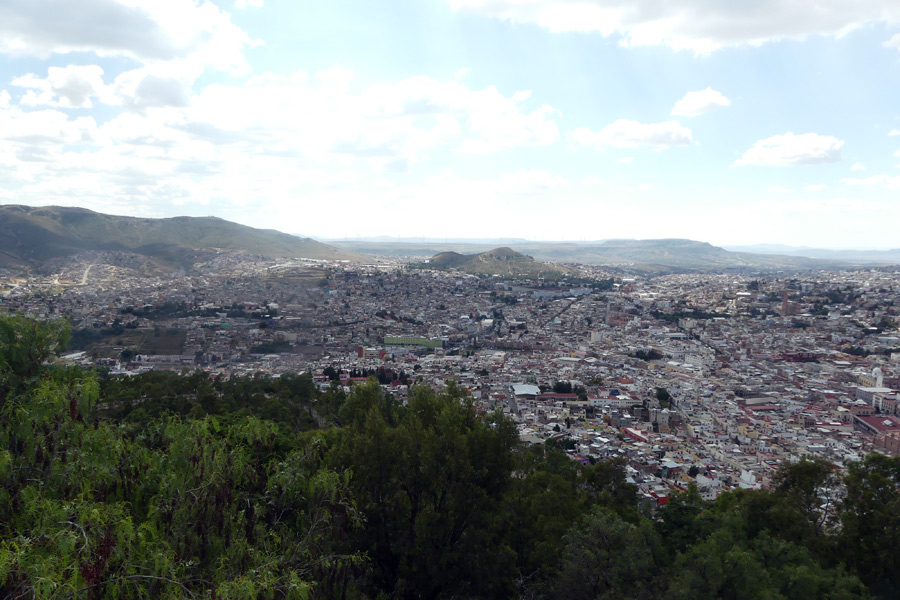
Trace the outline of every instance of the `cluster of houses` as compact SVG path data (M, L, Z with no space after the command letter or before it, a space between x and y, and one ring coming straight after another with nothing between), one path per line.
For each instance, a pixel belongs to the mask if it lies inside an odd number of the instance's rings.
M780 464L807 456L823 457L840 468L870 452L900 453L900 334L896 328L900 303L900 274L890 270L808 272L794 276L757 274L683 274L653 277L578 265L578 282L529 281L409 268L397 263L370 264L290 262L222 255L205 274L175 277L91 264L60 273L0 279L0 309L41 317L70 319L84 344L69 356L70 360L108 366L112 374L132 374L150 369L203 370L223 376L309 372L322 387L337 385L350 389L378 369L386 391L404 397L410 385L461 386L482 411L501 410L517 423L523 443L560 445L578 462L621 458L647 503L665 504L672 491L695 483L707 499L737 487L764 487Z

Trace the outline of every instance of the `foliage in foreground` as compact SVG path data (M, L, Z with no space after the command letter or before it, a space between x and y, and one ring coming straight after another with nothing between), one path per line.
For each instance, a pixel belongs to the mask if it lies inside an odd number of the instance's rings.
M453 386L441 393L415 386L406 404L385 395L374 380L345 397L337 391L317 393L308 377L211 380L205 375L155 374L132 379L102 379L87 371L49 366L45 361L65 343L66 327L0 317L0 508L0 598L647 598L892 598L899 588L900 459L872 455L850 469L842 480L826 462L809 460L782 468L772 490L730 492L709 504L691 488L654 516L639 507L637 489L626 481L624 463L612 461L584 467L554 449L520 447L514 426L498 414L480 414Z

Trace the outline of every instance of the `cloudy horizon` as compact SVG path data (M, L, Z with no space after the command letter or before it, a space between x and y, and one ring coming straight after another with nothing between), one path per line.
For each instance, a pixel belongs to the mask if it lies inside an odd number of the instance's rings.
M323 238L368 236L556 240L688 238L723 246L774 244L843 249L896 249L900 241L878 226L900 220L900 106L900 5L886 0L837 0L740 3L694 0L677 6L646 0L399 0L387 6L357 1L210 0L6 0L0 10L0 204L80 206L104 213L148 217L212 215L248 225Z

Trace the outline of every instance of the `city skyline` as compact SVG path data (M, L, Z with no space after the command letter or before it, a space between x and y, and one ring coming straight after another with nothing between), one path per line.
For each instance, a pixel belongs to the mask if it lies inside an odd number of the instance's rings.
M900 247L897 237L877 226L899 219L900 116L896 108L900 70L900 7L883 2L826 1L813 6L775 2L733 7L703 0L672 9L651 2L462 0L398 1L387 7L346 0L302 6L282 0L188 1L87 0L76 5L56 0L13 0L0 7L0 204L82 206L99 212L146 217L213 215L247 225L322 238L398 237L569 240L688 238L722 246L773 244L844 249L884 249Z

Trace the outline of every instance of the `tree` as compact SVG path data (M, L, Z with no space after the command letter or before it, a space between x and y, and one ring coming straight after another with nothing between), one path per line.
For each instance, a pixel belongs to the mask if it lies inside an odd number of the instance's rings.
M626 462L622 459L610 459L612 460L599 461L592 465L585 467L582 473L583 488L592 502L607 509L633 522L637 517L637 486L626 482Z
M826 527L833 525L836 509L836 502L841 482L834 465L820 458L804 458L796 463L783 465L777 472L773 480L777 494L792 504L803 516L810 526L815 537L824 535Z
M671 495L668 506L658 513L658 518L655 523L655 527L662 537L666 547L672 554L680 554L687 551L700 540L704 539L713 532L716 524L713 516L710 512L710 503L702 500L696 482L690 482L687 492L679 492Z
M551 598L582 600L597 600L627 598L657 598L658 594L653 585L653 578L661 556L660 539L647 520L641 520L637 525L626 522L616 515L596 507L566 534L562 564L558 577L552 582Z
M894 597L900 586L900 496L896 493L900 485L900 457L888 457L872 453L862 461L850 464L845 478L846 494L838 513L842 528L840 534L840 557L857 570L862 580L878 595L885 598Z
M564 535L586 510L589 505L587 496L579 484L580 477L577 464L561 451L548 442L546 449L539 446L523 447L517 451L515 472L519 475L513 479L505 501L507 505L504 511L509 521L509 538L511 546L516 553L518 577L522 595L534 589L557 572L562 554Z
M567 381L556 381L553 386L553 392L559 394L568 394L572 393L572 386L571 382Z
M33 382L42 371L45 361L64 348L68 340L69 332L69 325L62 321L39 321L20 316L0 316L0 404L8 394L20 394L29 383Z
M357 416L365 410L365 419L353 418L350 426L340 432L327 461L336 469L353 472L352 491L368 520L357 538L358 548L373 559L367 585L374 593L381 591L395 597L433 598L473 593L485 596L511 594L514 553L504 542L500 502L511 481L514 448L519 444L516 429L510 421L499 416L477 417L473 406L452 385L441 395L418 385L411 390L408 407L386 405L370 391L354 389L347 401Z
M657 387L655 396L662 405L667 406L671 400L671 396L665 388Z
M739 518L730 517L710 536L691 547L689 551L677 557L673 570L673 576L666 597L673 599L710 600L721 598L753 600L759 598L824 599L841 599L866 598L865 589L855 577L847 575L841 568L829 569L818 564L805 548L774 537L766 532L750 541L741 535Z
M345 584L349 566L361 563L359 555L341 552L338 545L361 521L348 492L350 474L324 468L319 445L296 443L293 437L282 436L276 423L232 416L227 424L212 417L193 420L171 416L134 427L97 417L100 387L92 374L77 368L45 368L33 357L48 356L56 336L29 336L47 330L23 321L25 336L4 338L3 364L24 383L0 405L0 564L0 598L105 598L266 597L307 598L311 588ZM198 384L189 377L168 376L153 384L183 395L185 386ZM29 353L38 338L47 344ZM265 386L265 377L253 383Z

